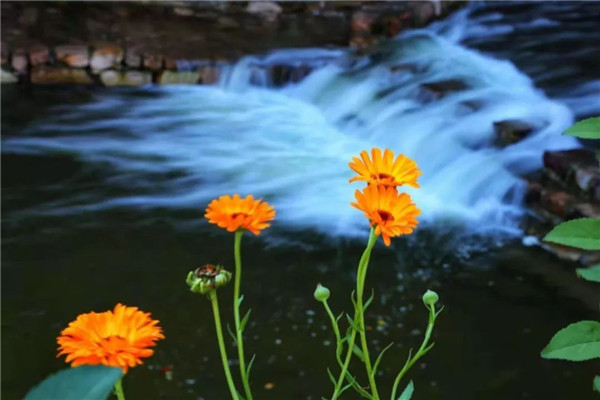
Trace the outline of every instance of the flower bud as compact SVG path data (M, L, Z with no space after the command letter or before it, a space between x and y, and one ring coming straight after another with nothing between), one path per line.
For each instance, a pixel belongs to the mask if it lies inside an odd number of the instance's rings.
M439 297L437 293L433 291L428 289L425 293L422 298L424 303L428 308L434 306L437 302L439 299Z
M231 273L223 269L218 265L214 266L210 264L208 264L189 272L186 281L191 291L195 293L206 294L226 285L231 280Z
M319 283L316 288L314 292L314 298L318 301L324 302L325 301L330 297L330 290Z

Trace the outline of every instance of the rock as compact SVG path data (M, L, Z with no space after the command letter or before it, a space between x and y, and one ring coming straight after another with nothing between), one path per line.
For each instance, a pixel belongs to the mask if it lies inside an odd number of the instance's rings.
M220 28L227 30L228 29L238 29L241 27L240 23L236 20L230 17L225 16L221 16L216 21Z
M124 71L126 72L111 70L106 70L101 72L100 77L101 82L106 86L143 86L152 83L152 73L147 71Z
M183 84L195 84L199 82L200 76L198 71L182 72L177 72L165 70L160 75L157 82L162 85Z
M600 219L600 204L585 203L581 203L573 206L573 213L572 218L577 218L586 217Z
M422 26L433 19L441 14L441 6L438 4L437 10L435 5L431 2L422 2L418 3L414 10L414 14L415 22L418 26Z
M19 49L14 51L12 55L11 65L15 71L19 74L26 74L27 72L29 61L28 63L28 58L27 53L23 50Z
M295 83L300 81L308 75L309 75L312 70L311 66L305 65L274 65L269 68L269 75L270 81L274 86L279 87L289 83Z
M83 45L62 45L55 48L55 52L57 60L63 62L69 66L76 68L81 68L89 66L89 51L87 46Z
M218 68L213 66L206 66L200 69L200 83L207 85L213 84L218 82L220 74L220 72Z
M573 196L563 191L553 192L544 193L542 197L542 205L544 208L552 213L561 217L565 217L571 213L572 205L574 201Z
M31 82L37 84L92 84L93 82L91 78L84 69L79 69L60 67L37 66L32 68L31 75Z
M168 70L177 70L177 60L174 59L169 57L166 57L164 60L164 68Z
M163 57L160 55L153 53L145 53L143 59L143 66L148 69L150 70L157 71L163 68Z
M534 129L533 126L526 122L518 120L504 120L502 121L498 121L493 123L494 130L496 137L495 143L500 146L504 147L517 142L521 140L531 133Z
M246 6L246 11L251 14L257 15L269 21L275 21L279 15L282 11L282 9L277 3L269 1L250 1L247 7Z
M37 44L30 47L29 52L29 59L32 66L35 66L50 63L50 52L48 47L42 44Z
M90 63L90 66L93 72L97 72L118 66L121 62L123 58L123 49L119 46L111 44L106 44L98 47L93 51Z
M173 12L175 15L189 17L187 16L192 16L194 15L194 11L190 8L184 7L174 7Z
M126 51L124 61L126 66L133 68L140 68L142 65L142 57L141 53L138 49L134 48L128 48Z
M580 189L585 192L589 192L596 191L596 189L600 188L600 167L594 166L584 167L575 166L575 181Z
M18 78L13 74L11 72L7 71L3 68L1 69L0 70L0 84L16 83L18 82Z
M376 18L375 14L362 11L359 11L352 14L351 29L353 33L370 33L372 30L372 26Z
M573 150L555 151L545 151L543 157L544 167L553 172L563 179L567 177L568 175L573 174L574 166L587 167L594 167L598 165L598 161L593 151L586 149L571 149Z
M469 87L466 83L460 80L450 79L448 80L424 83L420 87L420 91L417 96L419 100L424 103L427 103L438 100L454 92L462 91L468 89Z
M536 182L527 182L527 187L526 192L524 198L525 204L531 205L532 204L536 204L540 202L542 198L542 196L544 189L540 183Z

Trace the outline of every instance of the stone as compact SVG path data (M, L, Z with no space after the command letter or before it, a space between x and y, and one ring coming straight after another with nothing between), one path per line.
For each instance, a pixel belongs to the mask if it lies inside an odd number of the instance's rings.
M195 11L190 8L184 7L174 7L173 10L173 12L175 15L188 17L189 16L193 16Z
M152 73L147 71L124 71L126 72L111 70L105 70L100 73L100 81L106 86L143 86L152 83Z
M164 62L164 68L170 70L177 70L177 60L174 59L170 57L165 57Z
M143 66L148 69L150 70L157 71L163 68L163 57L160 55L153 53L146 53L143 57Z
M544 189L540 183L536 182L527 182L527 187L524 198L525 204L531 205L534 204L538 204L541 200Z
M436 11L436 6L430 2L422 2L416 4L414 11L414 16L415 22L418 26L422 26L433 19L436 15L437 16L441 14L441 9ZM442 8L439 5L438 8Z
M27 72L29 61L28 63L28 58L27 53L23 50L19 49L14 51L12 55L11 65L15 71L19 74L26 74Z
M56 59L66 64L71 67L78 68L83 68L89 66L89 51L87 46L83 45L60 45L55 48Z
M552 192L545 193L542 197L542 205L545 209L558 216L562 217L566 217L571 211L572 205L574 201L573 196L567 193L562 191Z
M200 83L207 85L215 84L219 81L220 72L219 68L214 66L206 66L200 69Z
M93 84L93 81L84 69L78 69L62 67L36 66L32 68L31 75L31 82L37 84Z
M119 46L112 44L106 44L98 47L93 51L90 63L90 66L93 72L99 72L103 70L109 69L120 65L123 59L123 49Z
M269 21L273 21L277 19L282 10L281 6L274 2L268 1L250 1L246 8L246 12L259 16Z
M570 216L573 218L579 218L584 217L600 219L600 205L591 203L582 203L576 204L573 208L573 215Z
M376 18L376 16L372 13L368 13L363 11L359 11L352 14L351 28L352 32L357 33L370 33L372 30L372 26Z
M493 122L494 131L496 138L495 143L500 146L504 147L518 142L529 135L534 130L533 126L526 122L518 120L505 120L501 121Z
M3 68L1 69L0 70L0 83L3 84L16 83L18 82L18 78L12 73Z
M31 65L34 66L50 63L50 52L48 47L42 44L37 44L30 47L29 52L29 60Z
M587 192L595 191L596 188L600 187L600 167L595 167L590 166L586 167L575 166L575 181L577 185L582 191Z
M142 56L138 49L134 48L131 48L126 50L124 61L125 65L132 68L140 68L142 65Z
M157 82L162 85L185 84L194 84L198 83L200 76L199 71L178 72L170 71L166 70L161 72Z
M565 177L573 171L573 167L576 166L586 167L598 165L598 161L593 151L588 149L571 149L573 150L551 151L546 151L543 155L543 161L545 168L546 168L555 173L560 177Z

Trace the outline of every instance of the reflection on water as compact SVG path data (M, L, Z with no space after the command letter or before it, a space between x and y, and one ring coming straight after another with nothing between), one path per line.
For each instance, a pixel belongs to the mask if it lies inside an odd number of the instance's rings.
M346 183L350 173L346 163L363 148L386 146L415 158L424 170L421 189L410 191L424 210L424 226L412 237L375 250L370 281L378 296L368 323L372 328L375 349L394 342L381 371L384 386L393 379L392 371L402 364L409 347L416 345L427 319L420 298L426 287L438 291L446 308L435 336L437 346L413 374L418 398L460 399L553 398L590 398L591 365L541 361L539 351L556 330L575 320L595 318L599 296L570 272L571 267L537 248L524 248L512 241L498 249L491 231L518 233L516 221L522 212L520 175L538 167L543 149L578 145L558 134L573 121L596 107L588 99L599 79L587 73L562 79L547 66L563 57L540 43L554 36L579 35L592 48L598 44L588 33L597 5L586 16L576 3L557 13L552 2L533 5L478 4L429 29L399 36L369 57L357 57L343 50L279 51L265 57L248 57L228 71L219 86L124 89L22 87L2 88L2 186L3 398L21 398L27 387L64 364L54 356L56 334L79 313L112 308L117 301L153 311L168 336L150 361L132 372L125 383L133 398L221 399L227 396L211 329L208 302L186 291L186 272L206 261L232 266L232 238L202 224L203 207L212 196L235 192L260 194L278 207L278 219L260 238L245 238L245 303L254 309L248 329L248 351L258 353L252 381L260 399L316 399L330 392L324 364L333 365L333 351L326 318L311 296L317 281L331 287L334 310L350 309L343 296L353 285L353 272L363 244L351 237L367 232L364 219L349 204L355 187ZM502 149L494 145L493 121L520 119L535 127L535 133L520 143ZM274 87L263 66L283 62L306 64L314 71L301 83ZM568 56L576 67L588 65L592 54L581 50ZM167 381L158 370L173 364L174 381ZM539 19L529 24L521 20L532 13ZM226 307L231 293L225 289L223 302ZM267 381L276 384L274 390L263 389ZM527 58L527 50L544 58Z

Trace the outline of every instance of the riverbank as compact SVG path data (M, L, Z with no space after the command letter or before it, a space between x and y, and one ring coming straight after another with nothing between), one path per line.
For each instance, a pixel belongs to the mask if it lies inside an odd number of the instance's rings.
M436 19L442 18L461 4L457 1L372 2L363 1L317 2L156 2L100 3L58 2L31 3L2 1L2 83L65 84L101 84L107 86L139 86L147 84L212 84L217 82L223 68L250 54L263 54L273 49L319 47L353 47L361 51L404 30L421 27ZM269 74L279 81L299 80L310 72L310 65L270 65Z

